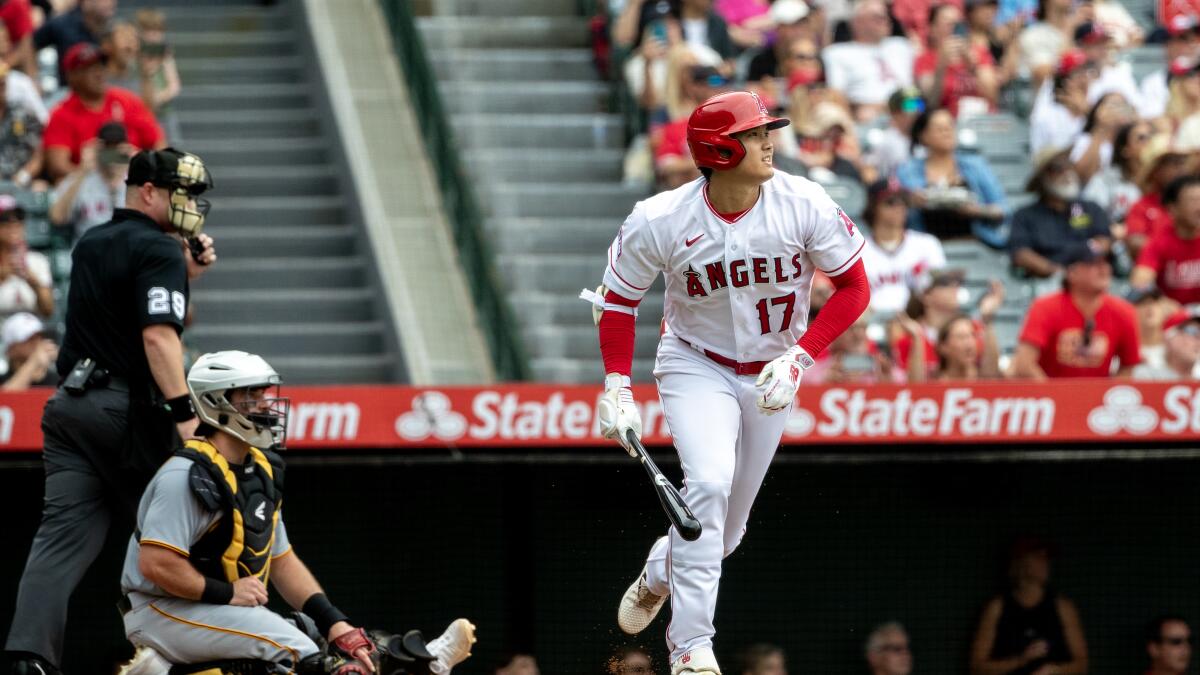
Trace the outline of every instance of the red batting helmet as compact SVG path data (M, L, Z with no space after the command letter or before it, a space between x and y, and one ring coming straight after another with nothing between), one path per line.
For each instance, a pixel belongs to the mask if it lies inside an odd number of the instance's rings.
M708 99L697 107L688 120L687 139L690 151L697 166L720 170L734 168L745 156L745 148L739 140L732 138L734 134L765 125L771 130L789 125L791 120L772 117L757 94L742 91L721 94Z

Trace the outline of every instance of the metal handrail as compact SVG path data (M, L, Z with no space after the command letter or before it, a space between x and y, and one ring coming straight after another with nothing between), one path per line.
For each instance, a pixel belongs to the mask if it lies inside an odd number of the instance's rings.
M408 0L380 0L392 39L393 47L408 84L414 108L430 160L433 166L463 270L478 313L498 377L508 381L529 379L529 368L521 337L507 302L496 280L490 247L482 231L483 219L475 198L470 177L463 170L439 90Z

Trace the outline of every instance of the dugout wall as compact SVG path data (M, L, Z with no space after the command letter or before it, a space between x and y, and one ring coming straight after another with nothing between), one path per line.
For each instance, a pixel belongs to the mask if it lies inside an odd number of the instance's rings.
M1030 532L1049 538L1061 547L1052 575L1056 586L1077 601L1090 647L1094 674L1144 671L1140 631L1144 621L1166 610L1200 618L1200 577L1197 573L1200 463L1188 459L1052 461L829 463L786 451L768 476L743 546L727 562L718 611L718 653L734 673L733 652L754 641L784 645L793 673L862 673L861 644L872 625L894 618L910 627L917 673L964 673L969 642L980 606L998 588L1001 550L1013 535ZM547 675L597 674L613 647L634 642L649 645L662 663L662 618L639 640L629 641L614 628L615 604L665 521L641 470L615 451L574 457L570 464L547 456L468 456L465 460L341 458L334 464L313 455L294 455L285 513L292 540L339 605L363 623L400 628L419 626L434 634L459 614L471 617L479 626L480 644L459 673L488 673L503 649L532 650ZM104 673L125 653L115 603L120 558L130 525L123 523L86 579L72 607L67 668L73 673ZM6 630L21 568L38 518L42 475L36 462L8 462L0 472L0 505L5 509L0 628Z

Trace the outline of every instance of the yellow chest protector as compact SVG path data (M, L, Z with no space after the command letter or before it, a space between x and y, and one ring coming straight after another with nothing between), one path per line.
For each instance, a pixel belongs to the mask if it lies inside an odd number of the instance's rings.
M282 502L284 465L278 454L251 448L245 466L231 466L209 441L193 439L175 454L187 458L194 462L189 474L189 484L194 494L206 510L222 514L191 548L189 558L194 567L206 576L233 582L240 578L254 576L267 584L273 545Z

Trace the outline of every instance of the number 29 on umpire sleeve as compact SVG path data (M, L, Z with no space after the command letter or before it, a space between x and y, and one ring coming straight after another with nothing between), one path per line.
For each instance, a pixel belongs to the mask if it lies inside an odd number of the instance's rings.
M183 321L186 311L186 300L182 292L176 291L169 291L162 287L154 287L148 290L148 305L147 314L152 315L174 314L177 320Z

